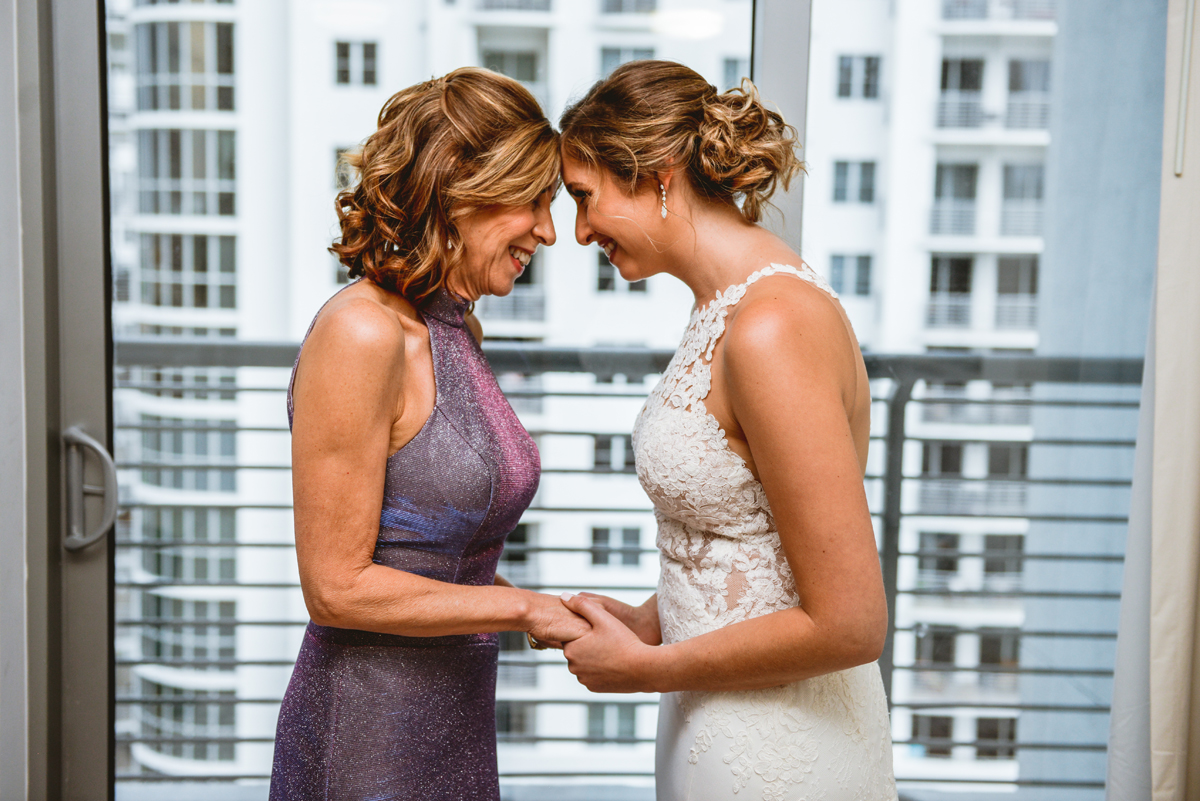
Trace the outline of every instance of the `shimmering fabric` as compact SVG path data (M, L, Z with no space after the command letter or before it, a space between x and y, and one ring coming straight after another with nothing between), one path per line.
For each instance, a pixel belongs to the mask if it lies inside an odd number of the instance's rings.
M280 711L270 792L270 801L498 800L494 703L499 636L483 634L422 638L322 627L310 622ZM374 562L441 581L467 585L492 585L502 545L536 492L539 475L538 451L501 392L474 337L463 323L466 306L442 291L420 310L429 330L437 390L435 408L418 434L389 459ZM288 389L289 421L294 406Z

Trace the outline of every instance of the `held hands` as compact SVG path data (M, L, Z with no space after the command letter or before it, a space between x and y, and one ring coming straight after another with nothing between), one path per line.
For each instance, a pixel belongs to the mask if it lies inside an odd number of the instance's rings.
M644 644L651 645L662 645L662 639L656 595L640 606L635 607L607 596L582 591L579 595L597 603L633 631Z
M577 639L590 631L591 626L587 619L573 612L556 597L540 593L529 593L533 595L530 626L527 630L531 645L535 647L562 649L564 643Z
M644 641L620 619L606 609L611 605L620 612L633 608L602 596L589 596L564 593L561 600L565 607L587 619L591 626L590 632L565 644L564 651L570 670L585 687L594 692L652 692L655 675L655 659L659 651ZM639 626L648 632L647 623Z

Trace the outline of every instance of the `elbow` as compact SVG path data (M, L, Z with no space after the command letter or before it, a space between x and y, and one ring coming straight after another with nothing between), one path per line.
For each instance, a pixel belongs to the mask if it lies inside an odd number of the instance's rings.
M886 607L880 614L865 615L856 621L844 627L845 635L843 639L841 653L845 669L875 662L881 658L886 643L888 628Z
M319 626L339 628L355 628L352 621L352 605L353 592L351 588L339 586L332 582L310 582L302 584L304 601L311 621Z

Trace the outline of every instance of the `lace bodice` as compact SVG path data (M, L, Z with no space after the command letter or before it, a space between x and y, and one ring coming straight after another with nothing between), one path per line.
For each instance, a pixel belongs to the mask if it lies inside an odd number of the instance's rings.
M711 387L711 363L715 347L725 331L726 316L757 280L780 273L803 279L836 298L834 290L809 267L771 264L694 311L680 346L640 413L633 434L637 474L656 511L661 568L657 602L664 644L678 642L754 617L799 606L799 597L763 487L740 456L729 447L723 430L704 404ZM764 690L728 692L682 692L665 695L660 713L658 779L661 798L748 798L776 801L793 798L866 801L895 800L887 706L877 665L870 664Z
M742 458L727 445L723 430L704 406L711 386L711 362L715 346L725 330L726 315L756 281L775 274L789 274L809 282L836 298L836 293L811 268L772 264L750 275L745 282L718 293L712 302L694 311L680 346L640 413L633 434L638 478L654 505L659 524L658 543L663 567L659 599L664 642L675 642L749 618L798 605L793 578L784 555L764 491Z

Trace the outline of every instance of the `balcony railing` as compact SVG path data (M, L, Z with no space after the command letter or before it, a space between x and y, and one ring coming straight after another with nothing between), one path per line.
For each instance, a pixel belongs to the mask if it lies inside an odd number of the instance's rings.
M973 716L1053 717L1071 738L1030 735L1014 744L1017 754L1103 754L1112 665L1096 655L1112 648L1138 401L1140 360L958 355L898 356L866 354L876 410L866 490L879 530L891 629L880 665L891 702L900 786L952 790L998 782L986 773L931 771L916 754L934 741L909 734L912 715L962 714L963 697L935 692L932 666L913 662L914 640L926 629L921 610L936 609L939 626L953 610L1037 607L1021 631L1020 663L953 669L953 676L975 673L979 695L966 704ZM117 410L161 388L151 377L178 375L181 368L228 368L237 380L221 389L237 396L238 493L162 493L139 484L140 470L151 469L132 448L148 424L119 416L115 438L123 483L117 542L118 783L127 790L161 784L175 801L223 796L224 788L265 800L277 710L305 621L293 562L288 439L282 394L297 345L211 340L129 340L117 342ZM623 799L650 797L654 697L567 693L574 684L558 652L533 652L511 637L500 657L505 730L499 734L502 783L572 787L576 797ZM542 408L532 432L544 446L543 485L568 485L591 475L589 444L602 417L632 420L650 385L639 379L663 370L672 353L637 349L581 349L484 343L496 373L540 378L510 395L537 398ZM604 492L546 493L527 511L523 522L539 531L507 546L503 569L530 589L552 592L589 589L636 601L654 591L653 548L639 548L640 566L594 565L590 525L621 526L654 519L633 475L603 476ZM1034 414L1029 477L1003 480L922 476L910 444L920 443L921 416L910 407L952 402L1004 405L1001 399L925 399L918 394L924 381L1033 386L1010 401ZM1024 550L1002 554L1024 574L1009 581L926 582L918 579L917 561L927 557L986 560L981 551L920 550L918 531L948 531L964 516L970 532L1024 530ZM1093 763L1066 760L1003 779L1003 787L1095 790L1104 784ZM143 556L187 547L193 553L236 553L236 571L184 572L180 579ZM601 736L589 725L590 705L631 703L637 714L609 716L626 722ZM140 525L151 512L177 527L169 539L146 537ZM243 523L231 542L212 528L228 509ZM1057 473L1094 452L1105 456L1077 474ZM627 385L596 389L592 376L626 375ZM962 441L988 447L989 428L981 423ZM154 403L195 407L195 400L154 397ZM946 746L980 746L961 734ZM170 689L147 694L148 680ZM201 511L207 515L207 536L198 528ZM988 700L987 690L1007 692L1001 700ZM185 396L196 387L170 385ZM142 643L175 642L164 650ZM143 635L172 631L167 640ZM1026 693L1021 677L1036 677Z
M551 0L478 0L479 8L483 10L508 10L531 11L551 11Z
M964 293L936 293L929 296L926 320L927 327L934 328L966 328L971 326L971 319L972 295Z
M1022 390L1010 387L993 389L989 397L968 397L965 387L946 387L936 384L928 384L921 403L923 421L929 423L947 423L959 425L1029 425L1032 417L1032 398Z
M1054 20L1056 16L1056 0L942 0L942 18L948 20L972 20L995 19L1031 20L1037 21Z
M1048 129L1051 103L1050 93L1043 91L1022 91L1009 93L1005 117L1005 127L1012 129Z
M984 126L985 118L982 103L982 93L975 91L962 91L948 90L942 92L939 98L937 113L937 128L977 128Z
M481 319L511 321L516 320L538 322L545 321L545 295L541 286L515 286L508 296L482 296L476 307L476 313Z
M602 13L651 13L657 10L657 0L603 0L601 8Z
M931 212L930 233L937 235L949 235L968 236L975 234L975 215L976 205L974 199L935 199Z
M1042 236L1043 202L1039 199L1007 199L1002 202L1001 217L1001 236Z
M995 327L999 329L1013 329L1032 330L1037 328L1037 296L1030 294L1002 294L997 296L996 304Z

